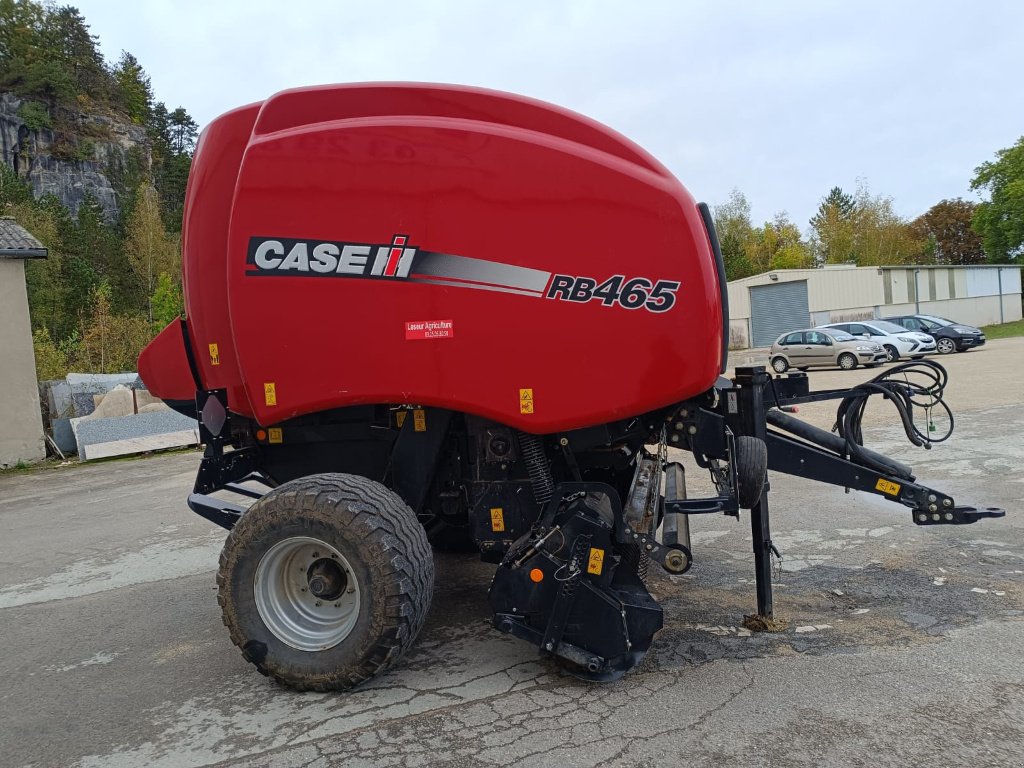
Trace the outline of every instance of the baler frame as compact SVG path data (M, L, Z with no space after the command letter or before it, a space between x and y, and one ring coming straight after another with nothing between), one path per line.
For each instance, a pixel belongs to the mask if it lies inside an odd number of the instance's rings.
M672 574L686 573L692 563L688 515L721 514L738 517L742 506L749 506L756 588L756 618L769 622L774 617L771 558L781 555L772 541L766 469L870 493L912 508L915 525L970 524L983 518L1004 516L1003 509L957 505L951 496L917 482L909 467L862 447L858 450L890 468L883 472L842 453L843 439L786 415L786 411L805 403L851 398L856 388L810 391L807 374L795 373L773 378L763 366L739 367L733 382L723 378L702 399L676 404L663 416L657 465L657 491L660 495L660 476L665 473L666 489L661 501L662 537L631 522L620 504L616 504L615 540L620 544L637 544L645 556ZM224 490L259 500L265 493L243 484L253 482L270 489L276 484L259 471L258 445L224 451L233 438L225 390L200 390L196 405L205 452L188 505L193 511L230 531L247 508L211 495ZM417 470L411 475L404 473L394 489L418 512L431 479L426 468L434 466L428 458L437 455L445 428L420 434L413 428L402 428L393 446L392 461ZM713 497L686 499L683 466L664 458L665 446L691 449L698 464L718 473L719 494ZM561 503L575 495L604 483L559 483L538 524L544 529ZM737 441L752 438L763 447L764 459L738 464ZM573 467L572 432L548 437ZM522 630L520 636L551 642L551 635ZM432 420L450 417L450 412L429 408ZM289 430L289 441L303 440L303 430ZM752 502L741 505L744 488ZM323 438L322 429L307 437ZM714 466L721 461L729 462L726 469Z

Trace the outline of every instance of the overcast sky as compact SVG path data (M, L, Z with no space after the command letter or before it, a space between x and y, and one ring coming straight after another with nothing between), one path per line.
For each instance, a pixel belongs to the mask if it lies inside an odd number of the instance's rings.
M111 62L125 49L134 53L151 76L156 98L171 107L184 106L202 126L223 111L289 87L332 82L407 80L464 83L517 92L563 105L603 121L641 144L670 168L700 201L722 203L734 186L748 196L756 223L783 209L803 228L833 184L852 191L863 178L874 192L892 196L899 213L913 218L944 197L978 198L967 188L975 167L1024 135L1024 2L725 2L455 2L256 0L59 0L79 7Z

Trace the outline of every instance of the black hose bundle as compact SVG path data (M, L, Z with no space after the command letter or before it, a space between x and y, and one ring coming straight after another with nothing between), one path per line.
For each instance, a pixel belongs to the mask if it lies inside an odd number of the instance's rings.
M876 377L851 389L851 393L842 400L837 411L837 419L833 428L845 441L848 455L864 458L859 448L863 443L861 424L869 397L878 394L893 402L898 412L908 438L915 445L929 449L932 445L946 440L952 434L954 423L952 412L942 398L949 375L942 365L928 360L893 365ZM949 418L948 428L942 436L933 437L928 433L933 426L932 409L943 409ZM923 409L927 423L924 430L919 428L914 417L914 407Z

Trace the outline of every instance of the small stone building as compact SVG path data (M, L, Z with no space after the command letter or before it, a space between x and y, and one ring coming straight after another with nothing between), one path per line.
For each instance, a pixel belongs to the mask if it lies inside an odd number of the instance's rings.
M44 434L40 406L25 278L25 259L47 258L47 248L9 217L0 217L0 468L41 460L45 455Z

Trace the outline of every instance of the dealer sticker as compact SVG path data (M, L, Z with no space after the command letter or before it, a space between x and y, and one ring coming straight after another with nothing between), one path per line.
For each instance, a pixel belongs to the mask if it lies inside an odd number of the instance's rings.
M419 340L453 338L454 334L453 320L427 320L425 321L407 321L405 325L405 340Z

